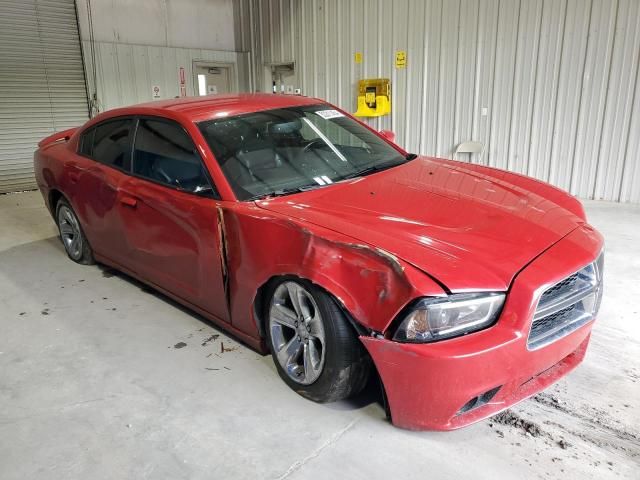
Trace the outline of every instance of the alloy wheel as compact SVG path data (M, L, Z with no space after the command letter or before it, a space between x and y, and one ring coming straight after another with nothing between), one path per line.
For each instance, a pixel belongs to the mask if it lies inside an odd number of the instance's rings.
M83 248L83 241L82 234L78 220L73 211L65 205L62 205L58 210L58 224L62 241L66 251L71 258L78 261L82 256Z
M325 356L325 331L320 311L312 295L301 285L292 281L286 281L278 286L273 295L269 311L269 324L271 343L279 364L291 379L299 384L308 385L316 381L321 374L324 366Z

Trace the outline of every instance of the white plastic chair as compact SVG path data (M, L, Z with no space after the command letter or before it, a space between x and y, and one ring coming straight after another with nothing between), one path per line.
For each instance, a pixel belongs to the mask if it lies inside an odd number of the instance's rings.
M468 141L459 144L456 149L454 153L454 157L461 153L467 153L471 154L478 153L482 156L484 146L482 142L472 141Z

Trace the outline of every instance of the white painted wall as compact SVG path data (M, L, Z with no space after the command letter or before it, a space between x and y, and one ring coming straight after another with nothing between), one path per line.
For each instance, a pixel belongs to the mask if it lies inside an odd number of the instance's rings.
M234 35L233 0L76 0L78 12L81 40L89 40L89 32L87 8L90 3L92 16L95 41L102 42L197 49L236 51Z
M193 96L192 66L194 61L213 61L232 66L233 90L246 91L249 87L249 54L236 53L234 25L234 0L76 0L89 95L91 99L91 114L119 107L153 100L152 90L155 85L160 89L159 99L172 99L180 94L179 72L182 67L185 71L187 96ZM90 10L94 34L92 39L88 14Z
M152 90L155 85L159 88L159 100L176 98L180 93L179 72L181 67L185 70L186 96L193 96L197 94L193 80L193 61L204 61L229 66L231 70L232 89L246 91L250 88L247 83L249 62L248 54L228 51L180 48L161 46L133 45L109 42L95 42L96 74L96 85L94 89L92 70L92 61L89 42L83 40L83 50L87 74L88 91L96 93L97 101L95 105L100 112L122 106L146 102L154 100Z

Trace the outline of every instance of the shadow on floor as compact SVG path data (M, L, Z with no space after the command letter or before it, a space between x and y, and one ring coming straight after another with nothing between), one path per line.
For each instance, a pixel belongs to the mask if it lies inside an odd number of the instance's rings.
M226 331L221 327L202 316L170 298L146 284L120 271L106 265L98 264L98 267L101 271L103 277L107 278L116 277L129 283L135 286L145 293L152 295L158 299L167 303L184 313L219 331L223 330L225 334L231 337L236 341L252 351L256 351L231 333ZM329 408L337 410L359 410L369 405L376 403L386 411L380 380L377 372L373 366L371 376L366 386L360 393L353 397L343 401L327 404L325 405Z
M25 292L30 290L28 282L32 276L38 274L55 275L56 270L62 268L70 261L58 236L53 236L37 241L18 245L0 253L0 264L9 281L18 284ZM215 330L223 332L245 347L255 352L255 350L227 331L220 325L214 323L144 283L114 268L101 264L96 265L104 278L114 278L124 281L145 293L151 295ZM359 410L376 403L384 410L384 397L377 372L373 367L371 377L363 391L350 399L325 405L328 408L336 410ZM274 367L273 374L277 375Z

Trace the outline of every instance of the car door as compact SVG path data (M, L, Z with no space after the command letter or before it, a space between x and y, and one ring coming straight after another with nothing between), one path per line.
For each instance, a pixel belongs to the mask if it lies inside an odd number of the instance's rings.
M66 165L67 173L71 187L70 199L79 217L88 239L96 254L114 262L126 266L127 257L127 245L122 236L119 212L119 186L127 177L131 162L131 145L133 129L133 119L129 117L120 117L102 122L89 129L81 135L78 152Z
M141 277L225 321L229 319L223 279L217 208L220 203L207 172L191 138L184 128L176 122L156 117L142 117L138 119L134 143L132 174L120 187L122 197L120 207L124 234L130 249L130 259L134 269Z

